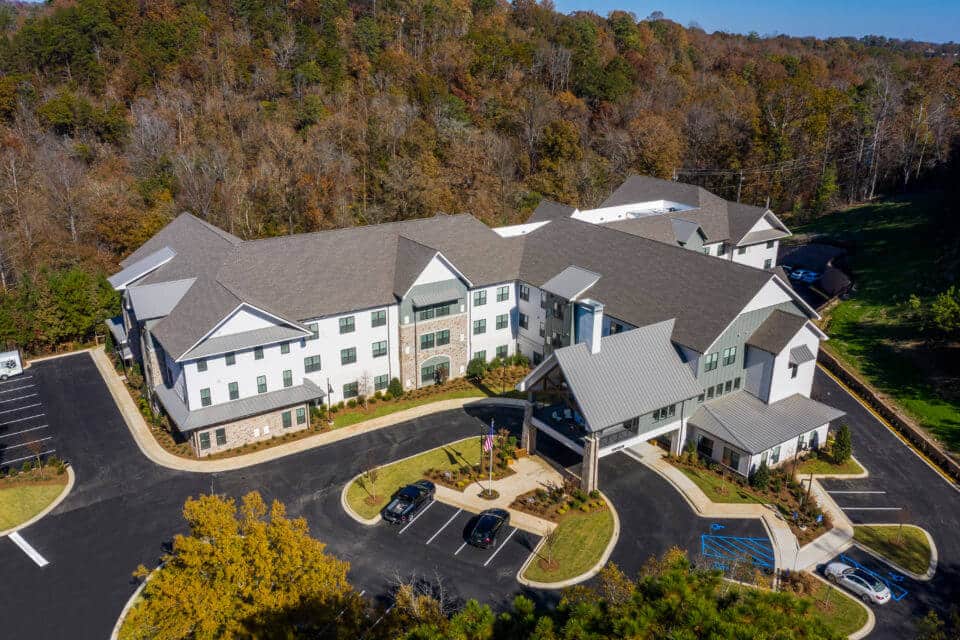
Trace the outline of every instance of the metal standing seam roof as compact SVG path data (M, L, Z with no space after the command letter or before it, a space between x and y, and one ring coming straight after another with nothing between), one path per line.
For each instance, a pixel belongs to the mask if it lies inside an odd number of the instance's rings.
M190 411L174 390L162 385L155 389L159 400L168 414L181 432L188 432L249 417L322 398L324 394L320 387L305 378L301 385L197 409Z
M570 265L544 283L540 288L564 299L572 301L592 287L601 278L600 274L574 265Z
M790 349L789 364L797 365L812 361L816 359L815 355L812 352L807 345L803 344Z
M757 348L775 355L779 354L785 348L789 342L807 323L808 317L789 313L779 309L771 313L769 317L752 333L745 343L749 346Z
M688 365L682 361L671 341L673 319L640 328L602 337L600 352L592 355L584 343L558 349L551 355L562 369L566 382L583 414L589 429L595 432L671 404L699 395L703 391Z
M119 290L125 288L131 283L141 278L162 266L171 260L177 255L175 251L169 247L165 246L160 249L151 253L140 259L133 262L117 273L109 277L108 281L114 288Z
M133 286L128 288L129 301L138 320L142 320L163 317L169 314L186 293L196 280L196 278L184 279L145 285Z
M696 222L680 218L671 218L671 221L676 241L681 244L686 244L693 235L699 232L701 226Z
M448 302L455 301L463 297L463 286L459 281L453 280L430 284L412 293L411 298L412 303L415 308L421 308Z
M740 390L701 405L689 420L691 424L753 455L773 448L843 416L844 412L796 393L772 404L766 404L748 392Z
M298 328L286 326L273 326L206 339L194 348L181 356L178 360L188 360L237 351L268 345L309 336L310 334Z
M125 345L127 341L127 334L123 322L122 315L106 319L106 323L116 344Z

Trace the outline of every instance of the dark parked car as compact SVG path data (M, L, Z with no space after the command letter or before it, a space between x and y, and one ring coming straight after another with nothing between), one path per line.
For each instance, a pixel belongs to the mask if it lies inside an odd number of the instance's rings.
M467 538L467 542L472 545L481 548L490 548L496 546L498 533L505 527L509 526L510 516L508 512L502 509L489 509L480 513L476 521Z
M392 523L401 523L408 522L420 508L432 500L435 493L435 486L431 481L421 480L403 487L394 494L391 501L381 512L381 517L386 521Z

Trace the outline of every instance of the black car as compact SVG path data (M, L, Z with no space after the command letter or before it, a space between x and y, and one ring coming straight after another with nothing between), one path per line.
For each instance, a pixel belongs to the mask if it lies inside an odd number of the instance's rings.
M496 546L498 533L505 527L509 525L510 519L510 515L506 510L500 509L489 509L480 513L476 521L467 538L467 542L472 545L481 548L490 548Z
M381 517L386 521L392 523L403 523L409 521L421 507L433 499L435 492L435 486L431 481L421 480L403 487L394 494L391 501L381 512Z

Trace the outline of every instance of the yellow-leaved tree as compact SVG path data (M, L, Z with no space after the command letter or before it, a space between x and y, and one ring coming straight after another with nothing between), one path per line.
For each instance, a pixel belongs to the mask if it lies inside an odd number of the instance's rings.
M232 499L206 495L186 501L183 512L190 533L174 537L172 552L164 556L160 567L148 580L141 597L125 619L120 635L122 640L175 640L179 639L284 638L297 631L328 629L331 637L348 637L363 617L365 607L347 580L349 564L325 552L325 544L311 537L304 518L287 518L284 505L276 500L268 508L259 493L252 492L243 497L239 505ZM145 578L150 572L141 565L133 575Z

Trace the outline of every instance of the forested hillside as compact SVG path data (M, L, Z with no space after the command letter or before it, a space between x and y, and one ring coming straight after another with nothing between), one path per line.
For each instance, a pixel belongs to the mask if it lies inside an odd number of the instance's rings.
M956 47L887 41L881 38L826 40L710 34L653 16L641 20L627 13L562 15L547 4L490 0L206 0L82 0L41 5L0 5L0 286L0 337L38 349L86 335L74 315L92 316L114 304L95 278L183 209L245 238L464 211L493 224L521 221L543 196L582 206L597 204L630 172L695 180L725 196L761 204L768 198L779 213L809 216L839 202L857 201L911 184L947 160L958 131L960 76ZM63 306L64 282L77 302ZM57 301L52 311L39 301Z

